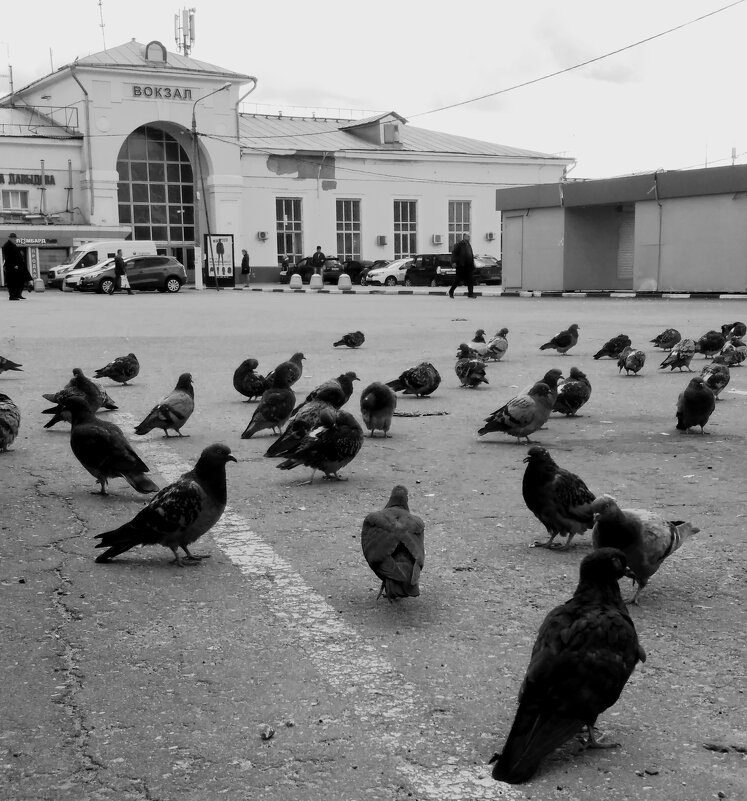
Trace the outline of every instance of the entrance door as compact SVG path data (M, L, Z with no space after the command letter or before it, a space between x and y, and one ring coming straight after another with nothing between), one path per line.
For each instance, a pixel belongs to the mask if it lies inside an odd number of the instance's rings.
M502 239L502 269L503 273L502 284L504 288L523 289L523 230L524 218L523 214L515 216L503 216Z

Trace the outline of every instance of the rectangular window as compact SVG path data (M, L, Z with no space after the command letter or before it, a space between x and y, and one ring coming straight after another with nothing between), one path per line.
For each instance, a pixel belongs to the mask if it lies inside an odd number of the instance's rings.
M471 234L471 205L470 201L449 201L448 206L449 219L448 220L448 249L452 250L457 241L461 241L465 234Z
M417 251L417 202L412 200L394 200L394 260L415 255Z
M360 200L336 200L336 220L337 256L341 261L350 260L360 260L361 246Z
M277 252L280 261L285 256L292 262L298 262L303 256L303 245L301 207L301 198L276 198L276 230Z
M2 198L2 209L9 211L29 211L29 192L26 190L2 190L1 196Z

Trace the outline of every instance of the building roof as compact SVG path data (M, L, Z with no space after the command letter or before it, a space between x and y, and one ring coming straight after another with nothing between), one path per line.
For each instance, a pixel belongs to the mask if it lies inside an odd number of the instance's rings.
M0 107L0 137L44 138L67 139L80 139L82 135L74 133L64 126L65 118L65 114L70 115L71 109L41 108L18 106L14 107Z
M239 126L241 147L262 152L275 153L302 151L323 152L356 151L403 152L498 157L506 159L552 161L569 164L573 159L563 158L540 152L512 147L410 126L395 111L363 120L285 116L241 113ZM377 144L355 134L357 128L385 118L395 118L402 121L399 134L399 142L395 145Z

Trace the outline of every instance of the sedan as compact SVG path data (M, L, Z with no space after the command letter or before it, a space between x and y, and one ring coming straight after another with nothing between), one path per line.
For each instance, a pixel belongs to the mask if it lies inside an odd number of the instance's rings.
M384 266L371 270L366 277L366 281L367 285L378 286L396 286L397 284L404 285L405 275L408 268L413 262L413 258L405 258L393 261Z

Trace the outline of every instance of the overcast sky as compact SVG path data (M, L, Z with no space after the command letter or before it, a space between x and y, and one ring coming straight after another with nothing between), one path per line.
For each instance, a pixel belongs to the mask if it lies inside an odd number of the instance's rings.
M614 4L603 0L526 0L520 5L511 0L381 0L366 4L347 0L289 0L261 3L224 0L196 3L196 39L191 56L260 79L251 99L259 111L273 113L296 106L326 109L329 116L348 116L348 110L396 111L416 126L576 158L571 178L594 178L657 170L731 164L733 147L739 163L747 163L747 104L745 100L747 0L698 22L585 67L458 108L427 114L435 109L510 88L622 48L727 5L728 0L634 0ZM162 0L41 0L13 4L12 24L0 27L0 74L9 58L17 89L78 57L104 49L100 13L107 47L114 47L134 38L143 43L156 39L175 52L174 15L182 6ZM7 90L7 75L0 79L0 87Z

